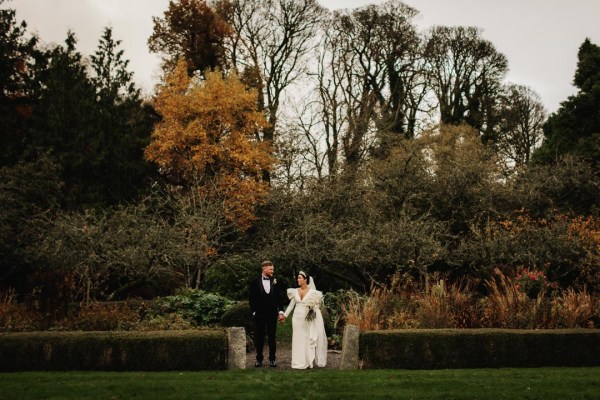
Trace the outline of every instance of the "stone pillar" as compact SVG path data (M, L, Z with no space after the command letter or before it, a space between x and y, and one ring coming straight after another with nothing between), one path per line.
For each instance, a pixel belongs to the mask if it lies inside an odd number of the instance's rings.
M245 329L242 327L232 327L226 329L228 344L228 352L227 369L246 369L246 338Z
M340 369L355 369L359 368L359 341L360 333L358 327L353 325L346 325L343 332L342 349L340 364Z

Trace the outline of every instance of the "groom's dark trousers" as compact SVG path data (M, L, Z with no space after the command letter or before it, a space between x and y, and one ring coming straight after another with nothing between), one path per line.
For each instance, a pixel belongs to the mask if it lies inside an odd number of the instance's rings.
M269 281L270 291L268 294L264 289L262 276L252 281L249 290L250 307L254 317L255 323L255 337L256 357L257 361L263 362L263 352L265 337L265 333L268 337L269 351L269 361L275 361L276 357L276 332L279 309L277 287L272 280Z

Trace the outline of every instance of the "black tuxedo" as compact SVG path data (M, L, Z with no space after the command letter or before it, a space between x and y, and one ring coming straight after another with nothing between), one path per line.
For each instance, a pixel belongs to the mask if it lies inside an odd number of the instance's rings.
M263 351L265 336L265 332L268 336L269 350L269 360L274 362L276 350L276 342L275 338L278 316L280 309L278 287L274 279L270 279L269 282L271 289L269 293L266 292L263 283L263 278L260 276L251 282L249 289L249 297L250 309L253 314L256 326L255 341L257 355L256 356L257 361L263 362Z

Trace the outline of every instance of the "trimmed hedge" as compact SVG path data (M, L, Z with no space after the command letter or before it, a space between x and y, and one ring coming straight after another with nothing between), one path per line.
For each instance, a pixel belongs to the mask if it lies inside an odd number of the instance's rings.
M240 301L227 309L222 316L221 321L221 325L225 327L244 327L246 334L252 338L254 337L255 324L254 319L251 313L250 306L248 301Z
M53 370L101 370L124 371L201 370L221 370L227 368L227 338L225 330L208 330L140 332L48 332L0 333L0 371Z
M455 329L416 329L411 330L376 331L365 332L360 335L360 354L364 368L407 369L485 368L511 367L576 366L600 366L600 330L571 329L567 330L555 330Z

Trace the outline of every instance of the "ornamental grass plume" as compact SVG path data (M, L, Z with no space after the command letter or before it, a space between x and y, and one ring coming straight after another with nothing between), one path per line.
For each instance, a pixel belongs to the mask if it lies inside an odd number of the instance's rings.
M560 295L554 298L551 303L553 316L557 323L557 327L562 328L589 327L593 327L592 317L594 316L594 300L585 287L582 292L577 292L572 288L562 291Z
M436 275L427 278L424 291L416 301L418 305L415 314L416 321L419 321L419 326L423 328L469 328L477 326L480 322L481 318L479 311L478 313L475 297L475 290L476 282L468 280L464 280L454 283L448 285L445 280L441 279Z
M495 268L492 278L485 281L485 285L489 292L485 302L483 322L485 326L493 327L523 329L532 329L545 328L551 326L551 316L548 302L544 298L544 291L539 292L536 298L529 298L528 294L521 292L514 282L500 271Z
M369 296L361 296L353 291L353 295L349 295L345 303L341 305L342 314L346 324L354 325L358 327L360 331L379 330L385 328L383 311L386 305L389 301L390 296L389 291L383 288L374 288Z

